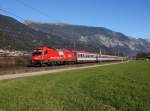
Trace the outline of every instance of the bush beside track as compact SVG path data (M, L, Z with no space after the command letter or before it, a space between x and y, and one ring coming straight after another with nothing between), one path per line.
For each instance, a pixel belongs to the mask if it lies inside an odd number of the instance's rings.
M6 57L8 56L4 57L0 56L0 67L6 67L19 66L25 66L31 63L31 57L29 56L10 56Z
M150 81L149 83L150 77L150 62L140 61L133 61L131 62L116 65L106 66L94 68L85 69L73 71L67 71L58 73L51 75L46 75L34 77L29 77L21 78L10 80L6 80L0 81L0 110L5 111L117 111L121 110L126 111L150 111Z

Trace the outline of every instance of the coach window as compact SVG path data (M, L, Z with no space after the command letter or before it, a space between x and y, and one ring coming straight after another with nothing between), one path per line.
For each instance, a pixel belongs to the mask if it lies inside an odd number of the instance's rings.
M79 57L82 57L81 53L80 55L79 53Z
M81 54L81 57L83 57L83 54Z
M77 54L78 57L80 57L80 54Z

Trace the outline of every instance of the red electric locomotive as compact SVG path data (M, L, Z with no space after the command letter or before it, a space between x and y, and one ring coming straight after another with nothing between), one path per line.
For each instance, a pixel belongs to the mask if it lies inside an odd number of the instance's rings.
M32 54L32 64L35 65L40 65L44 64L48 65L59 64L68 63L75 62L76 60L75 52L70 50L64 49L44 47L36 47L38 48L34 48Z

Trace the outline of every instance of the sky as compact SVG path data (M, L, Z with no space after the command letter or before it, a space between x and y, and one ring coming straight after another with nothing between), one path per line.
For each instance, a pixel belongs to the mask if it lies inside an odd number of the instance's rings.
M126 35L137 38L143 38L150 39L150 0L0 0L0 9L6 10L12 13L7 13L1 10L0 11L1 14L3 14L11 16L21 21L23 20L21 18L35 21L44 22L60 22L74 24L92 26L100 27L104 27L115 31L124 33ZM16 15L18 16L14 16L14 14Z

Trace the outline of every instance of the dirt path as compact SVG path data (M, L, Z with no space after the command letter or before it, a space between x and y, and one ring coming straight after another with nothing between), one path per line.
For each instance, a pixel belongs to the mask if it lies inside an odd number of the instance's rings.
M32 76L39 75L43 75L53 73L65 71L74 70L80 69L91 68L102 66L104 66L116 64L125 63L123 62L116 62L118 63L113 63L103 64L93 65L78 67L69 67L61 69L55 69L44 71L33 72L25 73L18 74L14 74L0 75L0 80L11 79L17 78L20 77ZM126 60L125 62L127 62Z

